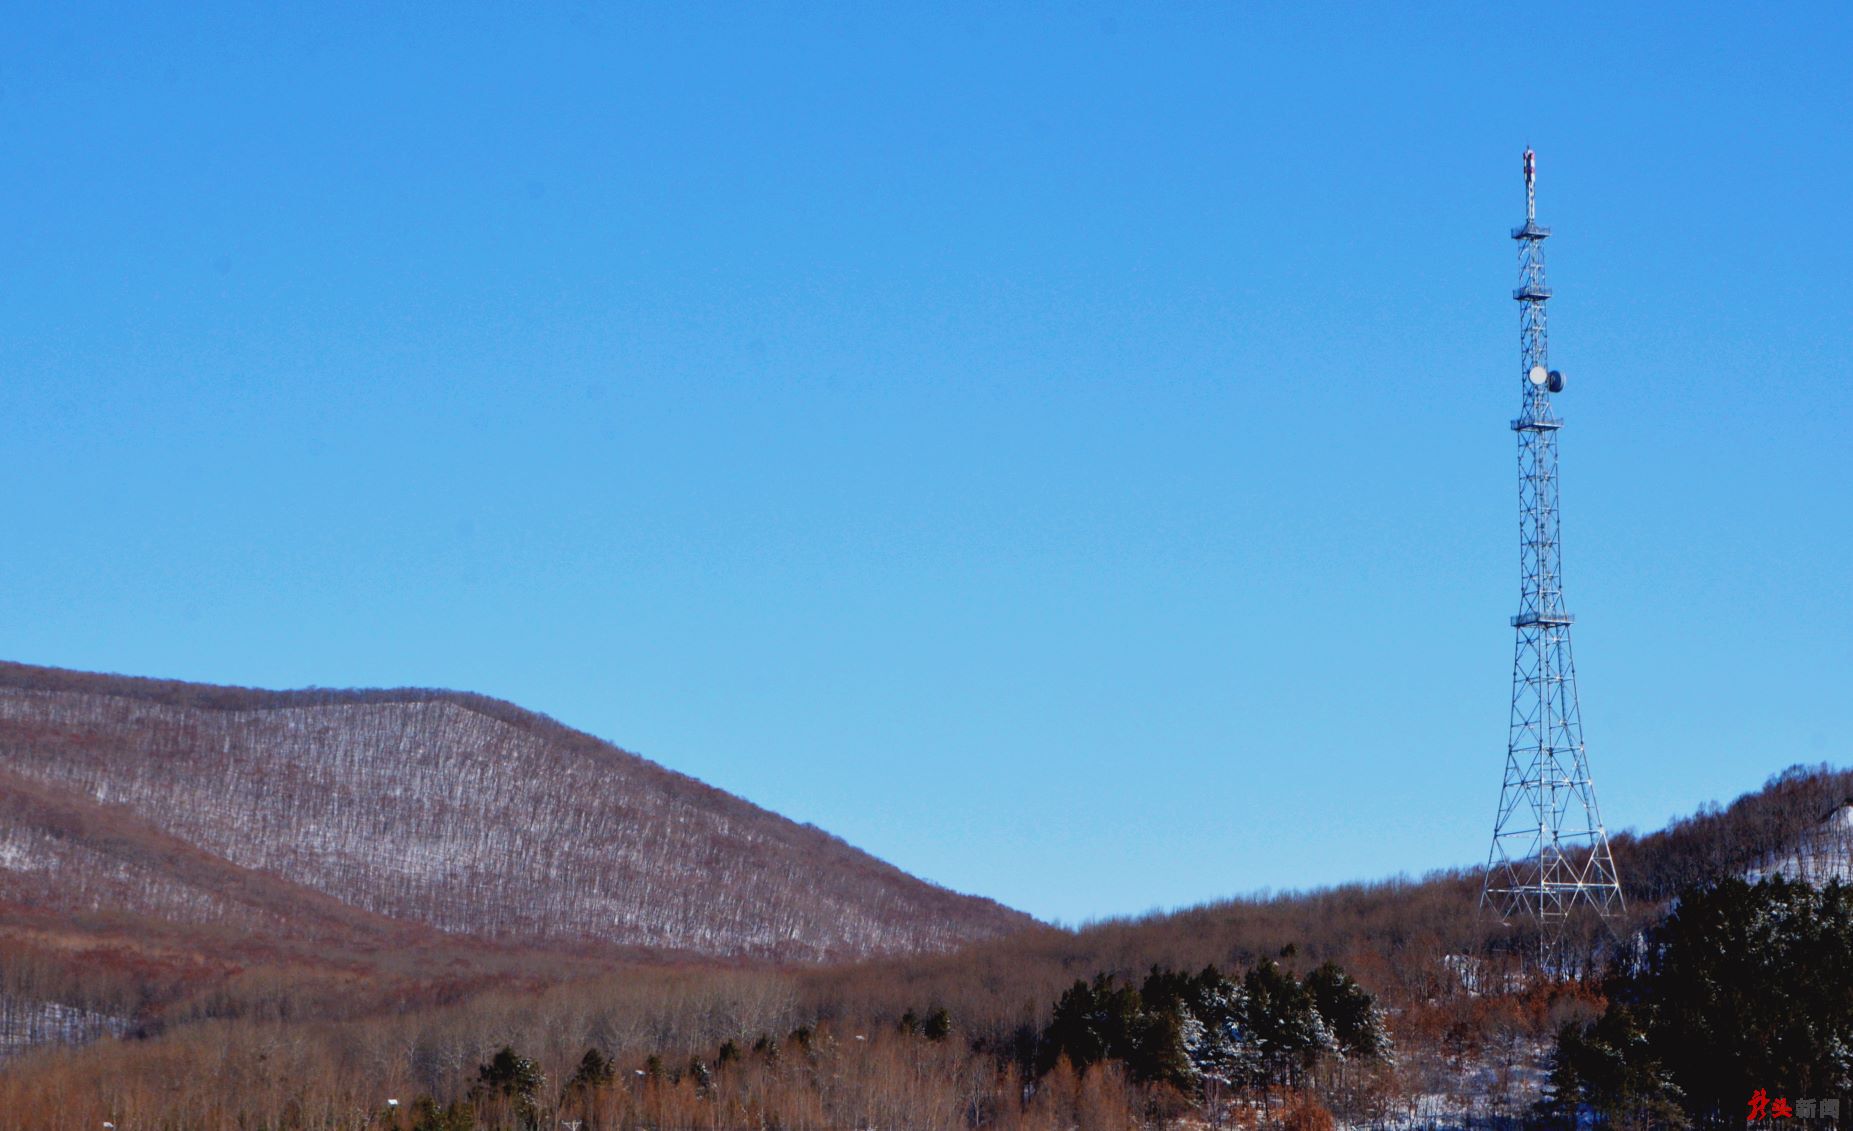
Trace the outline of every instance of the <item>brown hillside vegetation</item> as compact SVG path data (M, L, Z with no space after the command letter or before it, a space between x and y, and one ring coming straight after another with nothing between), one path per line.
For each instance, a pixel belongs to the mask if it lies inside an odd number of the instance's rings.
M533 713L479 696L433 691L267 692L95 675L0 664L0 920L40 931L106 929L114 920L155 921L166 935L269 937L286 950L307 941L397 949L441 934L514 944L783 960L817 960L938 950L1022 928L1027 916L923 883L813 827L802 826Z
M360 906L322 888L369 883L381 866L357 852L341 866L280 877L230 861L180 834L193 826L83 795L55 773L19 769L0 786L8 820L146 869L181 889L207 893L243 917L211 918L203 901L150 902L135 909L9 907L0 952L0 1019L17 1044L58 1039L93 1043L23 1052L0 1069L0 1129L114 1123L120 1128L519 1127L582 1119L587 1128L758 1127L1128 1128L1179 1125L1318 1127L1522 1116L1537 1097L1546 1048L1563 1022L1594 1017L1603 1003L1594 975L1687 881L1763 868L1795 851L1853 791L1853 772L1795 767L1726 808L1711 807L1662 831L1614 841L1631 906L1620 922L1576 924L1547 978L1538 976L1536 939L1476 914L1477 874L1469 870L1223 903L1072 931L1034 925L946 950L825 963L672 961L660 950L625 953L537 932L470 937ZM1112 1058L1081 1065L1050 1054L1055 1004L1077 984L1107 974L1134 988L1155 966L1189 972L1211 965L1234 976L1273 963L1302 979L1334 961L1376 999L1395 1050L1387 1059L1324 1054L1274 1082L1184 1090ZM195 745L225 736L209 712L257 712L239 692L146 686L127 700L187 718ZM332 696L335 707L456 704L435 692ZM82 733L125 743L134 727L88 706ZM92 900L115 898L106 885L134 872L97 870ZM366 716L383 736L407 733L394 716ZM271 723L266 733L309 743L302 728ZM185 744L170 735L149 748L168 752ZM264 926L276 914L293 924L289 933ZM270 700L299 711L309 696Z

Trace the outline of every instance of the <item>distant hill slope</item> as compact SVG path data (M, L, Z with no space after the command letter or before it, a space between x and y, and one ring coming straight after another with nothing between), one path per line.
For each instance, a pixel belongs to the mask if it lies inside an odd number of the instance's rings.
M485 697L441 691L266 692L0 664L0 902L36 915L142 917L218 930L281 932L310 928L385 941L406 924L508 943L645 948L710 956L818 960L942 950L1028 926L1027 915L922 882L812 827L800 825L536 714Z
M1474 1074L1461 1057L1463 1047L1511 1042L1526 1025L1534 1030L1518 1044L1534 1052L1547 1046L1564 1018L1534 996L1515 1012L1492 1007L1483 997L1530 984L1522 974L1538 952L1536 928L1521 919L1509 927L1479 907L1482 864L1405 877L1246 897L1093 924L1071 932L1048 926L970 947L953 954L874 961L814 976L828 987L820 996L845 1013L896 1013L924 1002L943 1003L973 1032L1001 1044L1011 1041L1024 1001L1052 1002L1077 979L1112 970L1136 984L1153 965L1193 971L1213 963L1227 970L1272 957L1303 972L1326 960L1338 962L1392 1011L1400 1062L1425 1091L1439 1096ZM1627 901L1626 910L1606 923L1579 915L1555 937L1555 971L1596 977L1647 928L1662 919L1681 889L1734 877L1778 874L1812 883L1853 880L1853 770L1821 764L1792 766L1726 805L1709 804L1657 831L1613 833L1612 844Z

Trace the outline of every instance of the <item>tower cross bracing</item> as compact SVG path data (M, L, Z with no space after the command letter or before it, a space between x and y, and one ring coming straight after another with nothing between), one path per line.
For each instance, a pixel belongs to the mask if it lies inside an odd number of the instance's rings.
M1513 296L1520 305L1521 355L1521 411L1510 424L1518 439L1521 585L1519 611L1510 621L1516 632L1508 754L1481 900L1507 921L1525 916L1546 924L1563 920L1578 903L1605 914L1622 908L1622 896L1606 832L1601 822L1584 743L1570 635L1573 618L1563 605L1557 470L1557 437L1563 422L1554 412L1553 396L1563 390L1562 375L1549 366L1546 307L1551 295L1545 272L1544 243L1551 232L1536 221L1534 152L1525 150L1526 222L1511 233L1518 245L1519 277Z

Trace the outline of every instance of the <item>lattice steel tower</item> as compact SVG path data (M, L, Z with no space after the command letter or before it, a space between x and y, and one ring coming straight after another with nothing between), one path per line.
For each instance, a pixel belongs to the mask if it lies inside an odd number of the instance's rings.
M1521 410L1511 425L1518 438L1521 523L1521 611L1510 620L1517 634L1507 763L1481 900L1507 920L1522 914L1545 924L1563 920L1579 902L1606 914L1622 907L1622 897L1586 758L1570 640L1571 617L1562 602L1557 473L1557 434L1563 422L1554 414L1552 396L1563 390L1563 377L1549 366L1545 307L1551 295L1546 279L1543 245L1550 232L1535 220L1535 153L1525 150L1526 223L1511 234L1518 243L1521 346Z

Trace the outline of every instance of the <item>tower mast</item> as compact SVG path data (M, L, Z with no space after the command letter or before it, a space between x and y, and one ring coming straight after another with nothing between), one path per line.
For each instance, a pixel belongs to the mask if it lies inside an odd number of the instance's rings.
M1517 634L1506 770L1480 902L1507 920L1526 915L1545 927L1565 918L1581 902L1606 915L1622 907L1622 896L1586 757L1570 639L1573 616L1563 609L1557 482L1557 434L1563 423L1554 413L1553 395L1563 391L1562 375L1549 367L1546 308L1551 292L1546 279L1543 245L1551 232L1536 221L1535 153L1524 152L1526 223L1510 233L1518 243L1521 350L1521 409L1510 425L1517 435L1520 489L1521 610L1510 621Z

